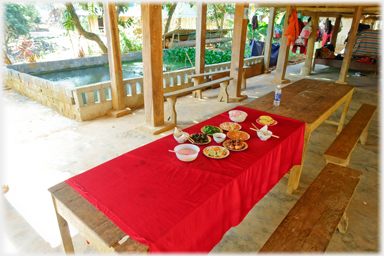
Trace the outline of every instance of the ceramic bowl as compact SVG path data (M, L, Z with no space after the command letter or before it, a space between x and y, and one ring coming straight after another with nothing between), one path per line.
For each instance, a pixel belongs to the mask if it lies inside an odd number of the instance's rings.
M188 149L196 151L196 153L189 155L185 155L177 153L177 152L175 153L178 159L185 162L190 162L196 159L200 150L200 149L198 146L190 144L183 144L176 146L174 149L174 151L179 151L184 149Z
M268 130L267 133L270 135L263 135L265 134L261 132L257 132L258 137L263 141L265 141L269 139L271 137L272 133L272 132Z
M226 137L227 136L223 133L216 133L212 135L215 141L215 142L220 143L224 141Z
M183 135L179 137L175 137L173 134L174 139L179 143L185 143L183 142L187 141L189 134L185 132L183 132Z
M234 122L244 122L248 114L246 112L238 110L231 110L233 111L229 111L229 118ZM236 116L232 116L232 114L236 111L243 113L245 115Z

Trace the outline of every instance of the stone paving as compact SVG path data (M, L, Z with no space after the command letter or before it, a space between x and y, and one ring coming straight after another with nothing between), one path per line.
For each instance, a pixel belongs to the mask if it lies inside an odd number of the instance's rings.
M3 90L3 104L0 109L2 123L0 132L2 144L2 184L9 185L10 190L3 197L2 239L2 250L8 253L62 253L56 218L48 188L64 180L134 149L171 133L171 131L155 136L144 133L136 129L137 125L145 122L144 109L133 110L133 114L116 119L107 116L79 123L74 120L64 117L53 110L11 90ZM239 225L230 229L210 253L257 253L285 216L326 164L322 155L335 138L336 126L323 123L312 133L309 145L299 188L293 195L286 194L287 177L283 177L279 183L254 207ZM365 146L358 144L352 154L349 167L365 172L364 176L348 208L349 225L347 234L335 233L329 246L327 252L378 252L379 248L378 208L379 204L378 158L379 154L379 107L369 127L369 135ZM176 106L178 113L178 126L183 129L239 105L244 104L273 90L276 86L268 82L275 76L274 72L247 79L247 89L242 92L250 97L243 102L226 104L217 102L218 89L205 91L201 100L187 96L179 98ZM356 86L346 119L346 124L363 103L378 105L380 79L374 79L370 77L348 77L347 81ZM299 75L303 63L288 67L286 75L293 82L303 78L320 79L328 81L337 81L340 69L318 65L315 72L308 76ZM75 229L71 228L76 253L98 253ZM329 119L336 121L340 118L342 106Z

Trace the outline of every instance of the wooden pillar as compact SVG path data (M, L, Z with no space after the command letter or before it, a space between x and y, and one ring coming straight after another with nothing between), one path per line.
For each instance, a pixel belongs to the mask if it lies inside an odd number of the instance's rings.
M312 16L311 20L312 24L312 31L308 39L307 48L307 52L304 65L302 67L300 75L309 75L311 74L311 70L313 57L314 50L316 39L317 28L318 26L319 15L320 14L316 13Z
M204 73L205 65L205 53L206 31L206 23L207 5L206 3L198 2L197 5L197 11L196 32L196 42L195 63L195 74L197 74Z
M344 55L344 57L340 72L339 79L336 83L344 84L348 84L348 82L346 82L346 76L348 72L349 66L351 60L352 52L354 45L356 37L358 27L361 17L363 6L357 6L359 7L355 7L355 11L354 14L351 28L348 37L348 39Z
M271 50L272 40L274 32L274 25L276 12L276 8L274 7L270 7L269 13L270 11L269 18L267 32L267 36L265 41L264 62L263 61L264 69L264 73L270 73L269 68L270 62Z
M248 97L245 95L241 95L242 75L243 71L244 57L245 45L248 20L248 11L249 3L236 3L235 12L233 33L232 46L231 64L230 71L230 75L233 79L228 87L228 91L230 100L235 101L242 101Z
M104 7L105 27L105 31L107 39L109 68L111 83L111 92L113 109L109 110L107 114L114 117L120 117L131 113L132 112L129 108L125 108L125 98L121 58L120 45L117 17L116 10L114 1L109 3L104 2L103 7Z
M289 4L286 8L286 12L283 29L282 34L282 38L281 42L278 56L278 60L276 69L275 76L271 81L271 83L282 84L289 83L290 81L289 79L285 79L286 68L288 63L288 58L290 47L290 45L287 45L287 38L284 34L288 27L289 23L289 19L291 14L292 8Z
M336 50L336 45L338 33L340 28L341 18L341 16L338 16L335 21L335 25L334 25L332 34L331 39L331 43L334 47Z
M146 124L155 127L164 125L164 109L163 86L163 62L162 39L162 25L161 12L162 8L161 3L153 3L141 2L141 10L143 38L143 47L142 51L143 67L144 106L146 117Z

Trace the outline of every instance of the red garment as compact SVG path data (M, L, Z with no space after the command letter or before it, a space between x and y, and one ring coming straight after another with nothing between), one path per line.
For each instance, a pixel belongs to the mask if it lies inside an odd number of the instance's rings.
M289 19L289 24L284 34L287 36L287 44L288 46L295 41L295 39L299 37L300 33L300 23L299 25L297 14L295 10L293 10L291 15Z
M227 158L218 160L205 157L202 151L207 146L218 145L214 140L208 145L200 146L201 150L196 160L188 163L179 161L174 154L167 151L178 145L172 134L129 152L87 171L66 180L68 184L101 211L129 236L141 243L148 245L151 252L209 252L230 228L239 224L256 203L266 195L293 166L301 164L305 126L303 122L243 107L235 107L248 113L247 119L241 123L242 129L250 134L251 138L247 140L248 148L240 152L231 151ZM268 127L279 139L273 137L266 141L261 141L250 128L258 117L266 114L275 119L279 124ZM223 122L230 121L227 111L184 130L190 134L197 132L205 125L219 126Z

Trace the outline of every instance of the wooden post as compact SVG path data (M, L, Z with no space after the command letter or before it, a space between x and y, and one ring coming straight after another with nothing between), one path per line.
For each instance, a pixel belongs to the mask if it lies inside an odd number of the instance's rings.
M164 109L163 86L163 54L161 40L162 42L162 36L161 3L150 3L142 2L141 5L143 40L143 48L142 52L143 68L144 105L147 125L153 126L154 127L164 125Z
M231 64L230 71L230 75L233 79L228 87L229 96L231 100L238 102L243 100L247 98L247 95L241 95L242 75L243 71L244 57L245 45L248 20L248 11L249 3L236 3L235 12L233 33L232 46Z
M331 43L334 47L336 50L336 44L338 33L340 28L341 16L340 16L336 18L334 28L333 26L333 30L331 38Z
M269 13L270 11L269 18L267 31L267 35L264 46L265 51L264 54L264 59L263 66L264 64L264 69L263 73L270 73L269 68L270 62L271 50L272 40L274 32L274 24L275 20L276 8L274 7L270 7Z
M308 39L307 48L307 52L304 65L302 67L300 75L309 75L311 74L311 70L313 57L314 50L316 39L317 28L318 26L319 14L317 13L315 13L311 20L312 24L312 31Z
M346 78L348 71L352 55L352 51L354 46L355 41L358 27L361 17L363 6L357 6L359 7L355 7L355 11L354 14L351 28L348 37L348 39L344 55L344 57L340 72L339 79L336 83L344 84L348 84L348 82L346 82Z
M206 21L207 5L206 3L198 2L197 4L197 8L196 31L196 40L195 63L195 74L199 74L204 73L205 69L205 53L206 31ZM193 78L195 86L202 83L203 77ZM199 90L192 93L193 97L198 96L201 100L202 96L202 92L203 91Z
M125 96L124 89L122 68L119 36L117 18L115 4L114 2L108 3L104 1L103 8L104 6L105 24L105 32L107 37L108 55L109 67L111 83L111 92L113 109L110 110L106 113L110 116L119 117L132 113L132 112L129 108L125 108Z
M292 8L289 4L286 8L286 12L283 29L282 34L282 38L279 51L277 64L275 76L271 81L271 83L282 84L289 83L290 81L289 79L285 79L286 68L288 63L288 58L290 47L290 45L287 45L287 38L284 34L288 27L289 23L289 19L291 14Z

